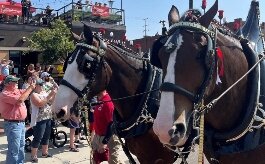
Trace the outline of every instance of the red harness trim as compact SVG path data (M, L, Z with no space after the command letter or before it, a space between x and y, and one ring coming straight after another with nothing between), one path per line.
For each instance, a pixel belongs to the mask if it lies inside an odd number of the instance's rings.
M221 77L223 77L224 73L224 59L223 54L219 46L218 48L217 46L216 50L217 56L219 60L218 69L218 75Z

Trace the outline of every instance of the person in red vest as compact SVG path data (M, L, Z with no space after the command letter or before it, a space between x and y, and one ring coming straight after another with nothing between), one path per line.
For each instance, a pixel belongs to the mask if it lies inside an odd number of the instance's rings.
M121 146L119 141L116 135L112 135L111 127L113 120L114 105L113 104L109 95L105 89L104 91L100 92L97 96L99 104L94 107L94 126L95 134L92 141L93 156L96 163L97 164L98 164L103 161L107 161L111 164L117 164L121 163L118 158L118 152Z

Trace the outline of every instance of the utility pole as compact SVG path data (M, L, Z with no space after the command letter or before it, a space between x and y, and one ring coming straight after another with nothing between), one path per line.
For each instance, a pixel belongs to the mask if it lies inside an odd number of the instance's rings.
M144 31L145 45L145 51L147 48L147 25L148 27L147 23L147 19L149 18L145 18L143 19L145 23L144 27Z
M147 19L149 18L145 18L143 19L145 23L144 28L144 37L148 36L147 35L147 25L148 27L147 23Z
M189 9L193 9L193 0L189 0Z

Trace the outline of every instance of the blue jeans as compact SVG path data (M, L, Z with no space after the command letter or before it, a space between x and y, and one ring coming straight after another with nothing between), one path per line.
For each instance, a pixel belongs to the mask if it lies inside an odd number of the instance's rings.
M8 147L6 159L6 163L9 164L22 164L24 163L25 155L24 151L25 141L25 123L23 122L19 123L13 122L9 122L5 121L4 124L4 130L7 137Z
M51 133L51 119L46 119L48 120L43 120L36 123L36 124L33 128L34 132L33 133L34 139L33 137L32 146L34 148L38 148L40 144L43 145L48 145Z

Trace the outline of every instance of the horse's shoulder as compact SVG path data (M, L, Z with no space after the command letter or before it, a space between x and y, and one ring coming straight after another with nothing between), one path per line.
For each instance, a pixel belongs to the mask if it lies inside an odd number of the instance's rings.
M242 46L239 39L238 38L234 36L228 35L218 32L217 39L218 46L219 45L230 47L237 47L241 49L242 49Z

